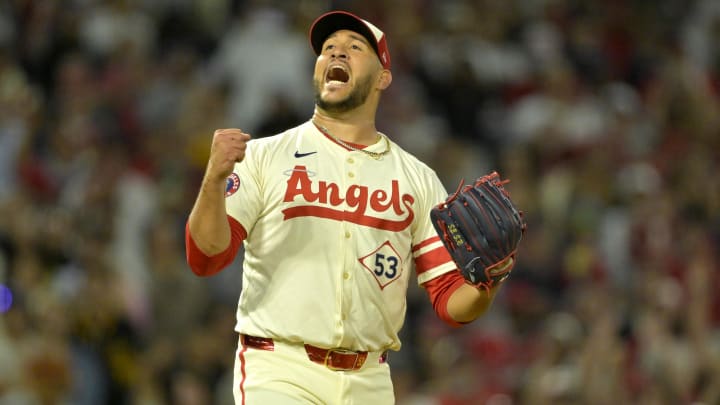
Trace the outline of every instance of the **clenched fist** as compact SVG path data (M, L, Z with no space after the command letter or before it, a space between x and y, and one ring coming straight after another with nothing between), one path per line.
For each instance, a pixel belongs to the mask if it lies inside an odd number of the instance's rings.
M235 163L240 162L244 159L247 143L251 138L250 134L245 133L240 129L230 128L232 129L219 129L214 132L208 164L206 172L206 179L212 182L224 182L227 177L232 173Z

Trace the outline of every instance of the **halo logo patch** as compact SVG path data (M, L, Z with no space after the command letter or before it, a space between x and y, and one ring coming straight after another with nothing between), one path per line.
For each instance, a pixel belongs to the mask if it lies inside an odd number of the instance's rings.
M226 198L234 194L239 188L240 184L240 180L239 176L235 173L233 173L227 178L226 182L226 186L225 195Z

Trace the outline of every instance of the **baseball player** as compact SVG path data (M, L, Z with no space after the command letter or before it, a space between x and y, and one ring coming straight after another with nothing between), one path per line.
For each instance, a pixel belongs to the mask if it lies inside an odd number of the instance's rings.
M402 347L398 337L406 311L406 291L412 270L427 293L437 315L453 327L472 321L487 310L498 288L485 292L466 283L434 230L428 215L433 206L448 196L436 173L375 128L375 117L381 96L392 80L390 55L384 33L370 22L340 10L321 15L310 27L310 43L317 56L313 77L316 100L314 113L307 122L274 136L254 140L240 129L215 130L207 170L186 227L187 260L195 274L208 277L226 268L244 243L243 288L238 302L236 331L240 334L234 369L234 397L237 404L393 404L395 399L386 354Z

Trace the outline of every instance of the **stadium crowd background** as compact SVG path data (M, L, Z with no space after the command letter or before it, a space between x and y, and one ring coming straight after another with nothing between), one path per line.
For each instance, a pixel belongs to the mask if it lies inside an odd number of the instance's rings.
M461 178L471 179L493 168L509 178L512 197L526 213L529 225L515 272L485 319L453 331L437 320L421 289L411 285L403 350L390 356L399 404L570 404L720 404L720 111L720 2L712 0L360 0L356 1L106 0L2 0L0 12L0 404L188 404L231 404L231 366L237 339L232 331L241 278L238 267L206 280L193 276L184 261L183 228L203 171L213 129L238 126L259 137L307 119L312 111L311 70L314 59L305 34L312 19L330 7L355 11L385 28L391 49L395 81L382 101L378 127L435 169L450 191Z

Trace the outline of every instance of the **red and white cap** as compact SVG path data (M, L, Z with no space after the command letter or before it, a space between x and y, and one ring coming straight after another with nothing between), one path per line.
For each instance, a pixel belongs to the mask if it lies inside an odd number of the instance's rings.
M382 65L386 69L390 69L390 57L385 34L377 27L371 23L351 13L344 11L331 11L320 16L315 20L311 26L309 34L311 46L317 55L321 54L323 44L327 37L338 30L347 29L358 33L364 36L374 49Z

